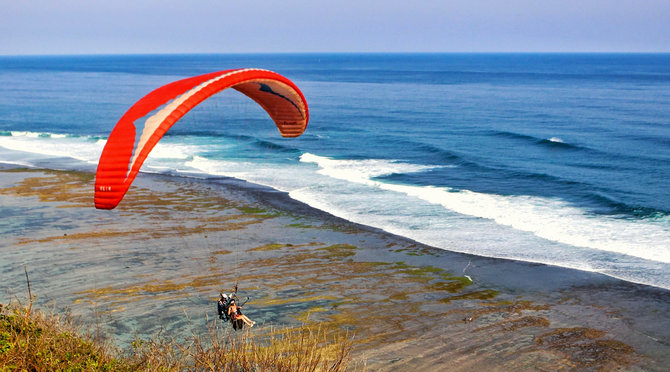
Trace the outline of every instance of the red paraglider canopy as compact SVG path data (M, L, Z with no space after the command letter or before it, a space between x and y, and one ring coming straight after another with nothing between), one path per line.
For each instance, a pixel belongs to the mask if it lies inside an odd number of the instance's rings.
M167 84L151 92L134 104L121 118L111 133L100 157L96 175L94 203L97 209L113 209L119 204L135 178L147 156L162 137L178 120L194 107L211 96L228 88L234 88L254 100L270 115L283 137L297 137L303 133L309 120L309 114L306 100L296 85L286 78L274 72L258 69L238 69L215 72L184 79ZM144 122L144 128L137 142L135 121L148 115L152 113Z

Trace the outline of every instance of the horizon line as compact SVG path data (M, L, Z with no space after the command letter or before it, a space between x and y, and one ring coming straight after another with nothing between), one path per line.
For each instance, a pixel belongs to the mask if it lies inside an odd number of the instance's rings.
M529 55L548 54L559 55L576 55L580 54L585 55L589 54L610 55L651 55L670 54L670 51L374 51L370 52L360 51L339 51L337 52L154 52L140 53L130 52L126 53L122 52L102 53L49 53L41 54L37 53L17 54L0 54L0 57L76 57L117 56L175 56L198 55L219 55L223 56L228 55L451 55Z

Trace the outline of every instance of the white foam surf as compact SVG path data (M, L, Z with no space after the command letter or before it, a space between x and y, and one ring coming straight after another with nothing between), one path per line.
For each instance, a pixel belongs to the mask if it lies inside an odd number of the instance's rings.
M508 196L478 193L466 190L455 190L430 186L417 186L388 183L373 179L373 177L397 172L420 171L431 169L427 166L409 166L398 163L398 169L393 168L395 164L382 161L379 166L375 160L338 160L321 157L311 154L303 154L301 161L318 165L320 174L347 181L407 195L445 208L459 214L492 220L498 224L533 234L547 240L572 246L594 249L628 255L657 262L670 263L670 229L667 224L652 220L637 220L593 215L562 200L543 198L532 196Z
M0 136L0 147L19 153L33 154L39 158L68 158L91 164L96 164L107 141L98 137L76 136L40 132L12 131L10 136ZM147 167L155 167L161 169L174 169L178 162L182 162L188 159L199 150L198 146L181 143L173 143L167 139L158 143L146 159ZM13 159L0 159L2 161L19 164ZM33 166L30 162L22 161L21 165Z
M36 132L13 131L10 136L0 136L0 147L13 151L38 155L44 158L49 158L60 157L73 159L91 164L96 164L102 150L104 143L89 137L85 137L69 136L65 134L56 134Z

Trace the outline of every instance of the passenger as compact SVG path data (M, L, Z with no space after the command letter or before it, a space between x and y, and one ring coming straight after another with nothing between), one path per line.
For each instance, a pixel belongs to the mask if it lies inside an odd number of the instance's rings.
M255 323L256 322L252 321L246 316L241 313L241 307L237 305L234 299L230 301L230 305L229 305L227 314L233 321L239 319L243 321L247 326L252 327Z

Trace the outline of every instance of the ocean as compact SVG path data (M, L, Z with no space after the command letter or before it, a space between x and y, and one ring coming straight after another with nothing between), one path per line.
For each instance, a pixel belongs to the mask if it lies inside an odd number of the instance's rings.
M304 94L310 107L310 121L305 134L296 139L282 139L264 110L236 91L225 91L196 107L167 133L144 164L143 172L211 180L231 177L276 189L303 203L349 221L377 228L441 249L489 257L526 261L600 273L634 283L670 289L670 54L247 54L243 55L169 55L0 57L0 163L31 168L94 171L105 141L117 121L133 103L158 86L186 77L231 68L255 67L273 70L296 82ZM21 234L10 207L3 207L0 235Z

